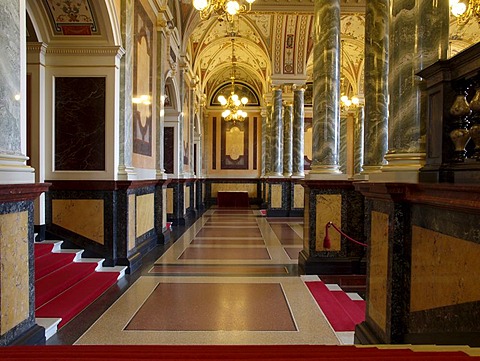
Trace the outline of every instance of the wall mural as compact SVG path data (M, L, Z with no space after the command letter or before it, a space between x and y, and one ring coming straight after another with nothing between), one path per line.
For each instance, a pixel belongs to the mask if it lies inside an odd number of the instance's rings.
M55 77L55 83L54 134L55 170L92 171L105 170L105 97L106 81L104 77Z
M248 146L249 142L248 133L248 126L249 122L247 117L243 122L224 121L222 117L221 157L221 169L248 169Z
M153 24L144 9L139 2L135 2L135 10L134 32L135 36L134 47L134 63L133 106L133 152L141 155L152 156L152 63L152 58Z
M61 35L97 35L100 33L96 23L94 11L89 0L43 0L50 18L52 19L54 33Z

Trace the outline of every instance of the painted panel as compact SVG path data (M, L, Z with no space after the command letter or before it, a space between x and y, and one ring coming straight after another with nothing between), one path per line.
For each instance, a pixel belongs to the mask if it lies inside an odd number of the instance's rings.
M153 60L153 23L142 6L140 1L136 1L134 11L134 60L133 77L134 75L133 88L133 152L139 154L147 156L152 156L153 142L152 106L153 86L152 76Z
M135 202L136 198L135 194L131 194L129 195L128 196L128 250L132 250L135 246L136 234L136 204Z
M369 262L370 262L369 274L368 315L382 330L386 331L387 319L387 301L388 289L387 285L388 275L388 249L389 227L389 214L372 211L371 216L371 229L370 252Z
M480 288L478 284L480 277L480 268L479 264L480 254L480 244L471 242L417 226L412 226L412 233L411 293L410 308L412 312L476 301L480 301Z
M55 77L55 138L54 142L55 162L55 170L91 171L100 170L105 170L105 151L106 123L105 119L106 95L106 77Z
M141 195L136 197L136 237L139 237L154 228L154 194L152 193L150 194Z
M0 334L2 335L25 320L29 318L29 262L28 239L28 211L0 215L0 255L3 255L0 259L0 309L1 326Z
M53 24L53 30L56 34L69 35L78 35L82 36L89 35L99 35L100 33L96 23L94 10L90 4L90 0L77 1L59 0L44 0L47 10L47 12Z
M329 235L331 243L331 247L328 249L323 248L325 233L325 227L328 222L332 222L341 229L341 224L342 196L339 194L316 194L316 251L341 251L341 238L339 233L330 228Z
M104 200L60 199L54 199L52 202L52 222L57 225L63 228L83 236L102 245L104 244Z
M249 154L248 150L249 144L249 119L247 118L242 122L227 122L222 119L222 123L221 130L222 128L221 141L221 169L249 169Z
M271 187L271 207L274 208L282 208L282 185L276 184L272 184Z
M303 186L299 184L295 184L294 187L294 208L303 208L304 206L304 188Z

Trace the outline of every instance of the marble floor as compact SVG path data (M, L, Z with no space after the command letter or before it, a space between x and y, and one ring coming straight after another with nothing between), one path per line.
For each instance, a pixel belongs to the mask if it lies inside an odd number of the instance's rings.
M127 277L124 284L112 289L85 312L73 320L48 341L49 344L325 344L332 345L346 343L332 329L305 285L303 278L297 275L297 256L302 247L303 220L299 218L269 218L262 216L259 210L211 209L206 212L171 243L158 253L158 258L147 258L143 270Z

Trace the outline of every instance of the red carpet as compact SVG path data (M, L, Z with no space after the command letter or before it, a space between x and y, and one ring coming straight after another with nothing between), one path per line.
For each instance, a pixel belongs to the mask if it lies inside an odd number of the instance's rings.
M19 360L100 360L104 361L117 360L347 360L351 361L358 360L440 360L447 360L451 361L471 359L480 359L476 357L472 357L462 352L416 352L406 349L393 350L389 349L379 349L374 347L358 348L351 346L292 345L244 346L168 346L156 345L144 346L134 345L130 346L122 345L112 346L98 345L96 346L43 346L7 347L2 349L0 359Z
M35 244L35 274L36 278L35 285L35 318L63 318L58 327L62 327L108 289L112 285L116 282L120 272L95 272L98 262L86 263L74 263L75 253L51 253L53 244Z
M316 281L312 282L305 282L308 288L334 330L338 332L347 331L354 331L355 325L364 321L365 317L365 310L364 301L353 301L347 294L342 291L330 291L324 283L320 281Z

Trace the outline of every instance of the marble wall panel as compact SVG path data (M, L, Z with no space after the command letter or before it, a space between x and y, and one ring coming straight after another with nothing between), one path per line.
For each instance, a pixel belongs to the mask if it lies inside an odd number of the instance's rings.
M294 187L294 208L304 208L304 188L303 186L299 184L295 184Z
M211 189L212 197L217 197L218 192L225 191L248 191L249 198L253 198L257 197L257 183L212 183Z
M412 273L411 283L410 308L412 312L476 301L480 301L480 288L477 283L480 278L480 268L478 262L480 258L480 244L447 235L417 226L412 226L412 261L411 265Z
M175 151L174 144L174 127L164 127L164 164L165 172L170 174L174 174L174 155Z
M331 246L328 250L323 248L323 244L325 235L325 225L329 222L333 222L340 230L342 225L341 219L342 203L342 194L316 194L316 241L315 251L341 251L341 239L340 234L331 228L330 227L329 236L331 242Z
M174 210L174 189L172 188L167 188L166 191L166 210L167 214L173 214Z
M191 188L190 186L186 186L185 191L185 209L191 208L190 207L191 203L190 196Z
M389 214L373 211L371 213L371 230L369 266L368 289L368 316L384 331L386 331L387 325L387 299L388 261Z
M282 208L282 194L283 188L281 184L272 184L271 187L271 208Z
M5 214L0 215L0 255L2 255L0 261L0 335L4 335L8 331L29 317L29 299L30 295L29 286L29 261L28 238L28 211Z
M147 194L136 196L136 237L140 237L142 235L146 233L154 228L154 193Z
M236 123L223 121L221 124L221 169L249 169L249 145L250 141L249 132L249 123L248 118L243 122L238 122Z
M106 132L105 127L106 121L105 117L106 99L106 77L55 77L55 138L54 142L55 156L55 170L93 171L98 170L105 170L105 144Z
M74 232L100 244L104 245L104 200L92 199L52 199L52 223L70 231Z
M131 194L129 195L128 196L128 230L127 234L128 240L127 239L128 245L128 250L132 250L135 246L136 234L136 198L135 194Z
M304 209L304 214L303 235L303 251L306 255L307 257L310 256L310 249L309 245L310 233L310 208L311 207L307 206ZM309 190L307 194L306 195L308 200L309 194Z

